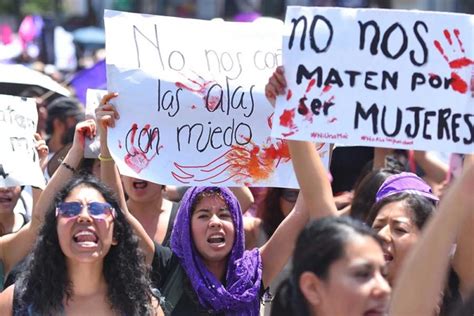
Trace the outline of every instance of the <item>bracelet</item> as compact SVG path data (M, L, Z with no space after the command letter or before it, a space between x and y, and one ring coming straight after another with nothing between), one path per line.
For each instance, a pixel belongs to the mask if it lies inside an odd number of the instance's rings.
M76 173L76 169L67 163L65 162L61 162L62 167L63 166L67 169L74 173Z
M99 153L98 158L101 162L110 162L114 160L112 157L107 157L101 156L103 155Z

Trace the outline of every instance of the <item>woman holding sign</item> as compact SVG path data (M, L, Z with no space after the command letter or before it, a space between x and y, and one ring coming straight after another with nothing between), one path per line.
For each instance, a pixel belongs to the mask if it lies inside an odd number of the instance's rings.
M229 189L214 187L190 188L182 200L182 204L178 212L171 238L171 249L153 243L141 227L135 227L143 242L143 246L147 253L147 260L152 263L155 284L161 292L164 298L162 305L168 314L175 315L215 314L258 315L261 299L265 289L284 266L290 256L297 236L310 217L300 195L295 207L277 229L268 242L258 249L244 252L244 235L241 210L237 199ZM96 112L102 142L108 127L113 127L118 114L114 106L105 101ZM332 215L336 207L325 199L317 199L310 216L317 217ZM103 162L101 172L113 176L105 181L121 191L118 172L112 162ZM312 192L326 191L330 189L327 179L322 185L314 187ZM101 144L101 156L110 157L107 147ZM122 208L126 209L126 202L121 200ZM320 166L325 169L319 160Z
M22 260L32 248L37 236L38 229L42 225L45 210L35 205L42 190L38 188L32 188L33 202L33 208L31 220L29 222L20 217L22 221L18 222L14 212L15 206L19 200L22 188L18 186L17 187L1 188L0 197L2 204L0 211L5 222L0 224L5 230L0 238L0 278L2 282L0 288L3 288L3 280L6 275L11 272L14 266ZM43 171L46 164L48 153L48 148L45 142L39 134L35 134L35 144L40 164Z
M370 211L367 221L377 232L383 243L384 254L387 265L387 279L392 286L396 285L399 269L411 249L417 242L422 229L427 220L434 212L438 198L432 194L431 189L423 180L411 173L402 173L386 179L377 193L376 202ZM466 227L458 237L456 251L452 259L452 267L439 310L441 314L449 310L460 298L468 295L474 283L474 271L472 267L472 249L468 241L470 236L467 227L472 225L472 220L465 223ZM266 89L267 98L274 101L277 95L284 95L286 88L286 83L283 68L279 67L270 79ZM293 161L297 175L305 175L310 167L304 164L304 158L297 164L297 157L293 155ZM308 178L305 182L299 181L302 190L311 187L312 180ZM303 169L298 172L298 165Z
M387 313L391 289L384 278L385 264L381 245L374 232L355 220L328 218L309 224L299 238L293 261L293 270L289 277L278 290L276 300L272 305L272 315L382 315ZM326 171L322 165L315 147L313 143L288 141L293 164L298 181L306 202L312 209L318 200L326 200L326 207L332 215L336 215L336 208ZM279 67L270 79L265 90L268 99L274 106L277 95L285 94L286 83L282 67Z
M138 249L138 242L110 190L92 176L73 176L83 156L83 149L86 136L92 138L95 133L95 123L90 120L77 124L73 145L67 155L41 195L36 207L41 210L46 209L45 221L34 249L27 261L27 267L15 284L6 289L0 296L0 315L55 315L59 314L72 315L156 315L158 311L153 302L145 265Z

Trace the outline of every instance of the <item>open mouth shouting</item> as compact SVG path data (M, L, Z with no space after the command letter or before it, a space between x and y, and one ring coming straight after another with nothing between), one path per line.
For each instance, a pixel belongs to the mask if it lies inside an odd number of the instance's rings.
M138 181L133 181L133 188L138 190L143 189L144 189L148 186L148 182L147 181L137 180Z
M220 233L215 233L211 235L207 238L207 240L208 244L213 248L220 248L224 246L225 246L225 238L224 234Z
M97 247L99 239L97 235L94 231L87 229L81 229L73 235L73 240L75 244L82 248L92 248Z
M381 316L388 315L387 306L381 306L379 307L373 308L364 312L364 316Z
M384 249L383 252L384 258L386 262L387 263L388 263L392 262L394 258L392 254L388 250Z

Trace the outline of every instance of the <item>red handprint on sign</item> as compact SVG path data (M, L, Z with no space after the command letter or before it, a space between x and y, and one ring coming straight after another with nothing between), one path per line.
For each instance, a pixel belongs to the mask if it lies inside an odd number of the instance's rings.
M195 77L196 78L191 78L182 74L181 74L187 81L186 83L180 82L176 82L176 87L184 89L196 94L203 100L205 105L207 106L210 111L214 111L219 104L220 100L220 96L213 96L209 94L209 90L216 82L213 80L205 80L202 76L197 74L193 72Z
M434 45L446 61L452 71L451 74L451 87L456 91L463 94L467 92L468 88L467 82L462 79L457 72L459 70L474 64L472 60L466 57L465 53L465 49L462 42L460 38L460 32L458 29L454 29L453 32L456 41L454 42L450 31L446 29L443 32L445 38L451 50L457 56L450 58L443 47L443 45L437 40L434 41Z
M203 182L207 181L214 184L220 184L232 180L238 183L247 184L267 179L271 176L282 160L287 163L290 159L289 151L285 141L279 140L273 143L268 139L266 144L259 146L251 143L247 146L234 146L226 152L218 157L203 165L185 166L179 164L175 162L174 164L177 170L172 172L172 176L179 182L186 184L192 181L197 182Z
M139 173L148 166L149 162L157 155L162 147L159 145L160 139L159 129L156 127L151 130L150 124L146 124L140 131L138 135L138 146L135 146L135 139L138 128L137 124L135 122L126 135L125 146L127 153L123 161L133 170L137 173ZM148 154L150 150L153 150L153 154L148 159ZM129 145L129 136L130 138L130 148Z

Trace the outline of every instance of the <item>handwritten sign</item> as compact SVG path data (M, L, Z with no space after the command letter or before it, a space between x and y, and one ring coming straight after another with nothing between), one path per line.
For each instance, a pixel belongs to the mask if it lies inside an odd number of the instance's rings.
M470 81L474 60L473 41L473 19L470 15L383 10L289 7L286 16L283 45L283 62L288 83L288 94L277 99L272 136L292 139L309 140L399 148L427 150L431 149L465 153L472 152L474 148L474 107Z
M35 100L5 95L0 95L0 145L2 149L0 157L0 187L28 185L43 188L46 183L39 165L39 158L35 146L34 133L36 132L37 120L37 112Z
M165 184L186 185L243 185L297 187L286 142L270 138L271 120L273 109L264 96L264 87L276 66L280 63L281 31L283 23L243 23L216 21L206 21L105 11L108 90L119 92L119 96L114 102L121 114L117 126L108 133L110 150L122 174Z

